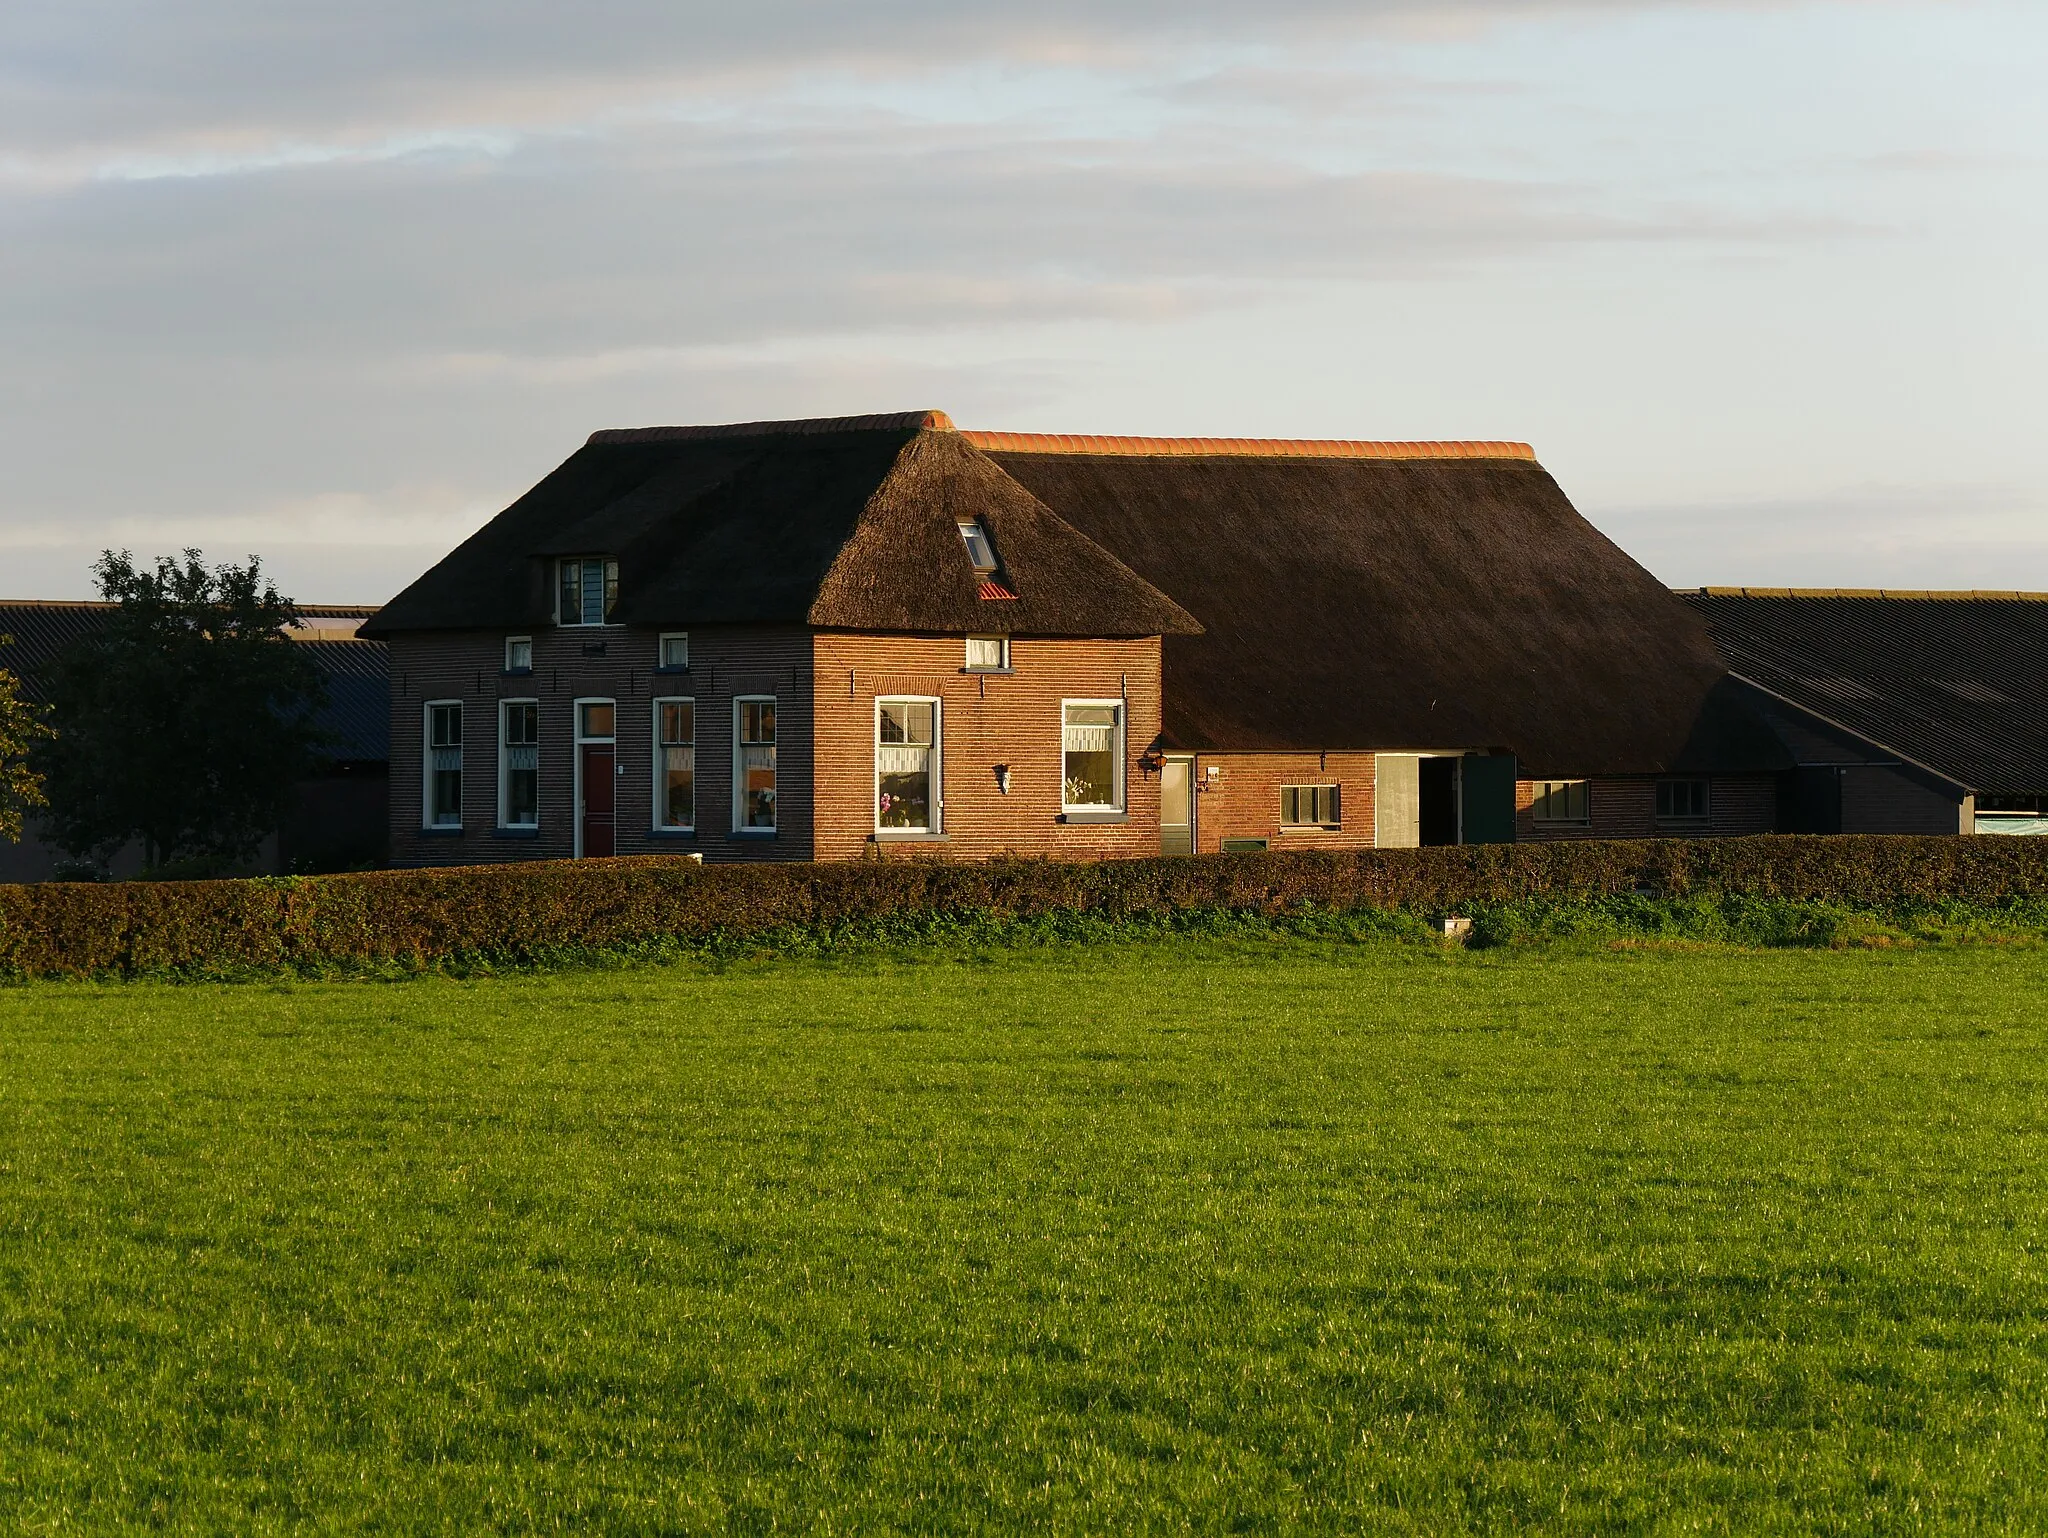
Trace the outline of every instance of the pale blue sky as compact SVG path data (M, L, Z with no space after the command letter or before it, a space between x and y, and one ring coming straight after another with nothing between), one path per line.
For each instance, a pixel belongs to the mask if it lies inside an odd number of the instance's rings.
M0 11L0 596L85 596L98 547L263 554L304 601L383 599L601 427L940 406L965 425L1055 431L1528 439L1586 514L1669 582L2048 588L2048 498L2034 464L2048 411L2048 91L2048 6L1945 0L1404 4L1389 0L993 5L521 3L36 0Z

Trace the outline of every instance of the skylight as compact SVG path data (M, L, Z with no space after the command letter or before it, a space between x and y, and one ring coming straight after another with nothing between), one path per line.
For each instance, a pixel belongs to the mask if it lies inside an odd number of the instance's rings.
M977 573L989 573L997 569L991 546L981 525L977 521L961 520L958 525L959 531Z

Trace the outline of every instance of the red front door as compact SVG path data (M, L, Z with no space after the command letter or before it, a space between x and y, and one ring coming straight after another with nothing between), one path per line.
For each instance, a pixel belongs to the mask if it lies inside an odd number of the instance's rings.
M582 796L581 819L581 854L585 857L607 857L614 853L614 746L608 743L586 743L581 746L581 778Z

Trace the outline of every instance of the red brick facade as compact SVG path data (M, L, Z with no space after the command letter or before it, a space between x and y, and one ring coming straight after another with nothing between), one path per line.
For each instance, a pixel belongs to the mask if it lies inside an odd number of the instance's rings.
M1376 755L1369 752L1326 753L1203 753L1195 758L1195 853L1217 853L1226 840L1264 839L1274 849L1352 849L1374 847ZM1338 786L1340 826L1282 825L1282 788L1286 786Z
M1633 839L1688 836L1719 837L1769 833L1778 827L1777 777L1768 775L1698 777L1708 780L1708 813L1705 819L1661 820L1657 814L1657 777L1619 777L1588 780L1589 819L1581 822L1537 820L1533 809L1539 781L1519 781L1516 788L1517 842L1574 839Z

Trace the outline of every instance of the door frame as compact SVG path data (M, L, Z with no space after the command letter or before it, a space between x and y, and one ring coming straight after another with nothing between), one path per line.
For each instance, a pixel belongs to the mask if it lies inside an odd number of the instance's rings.
M1185 766L1187 777L1186 790L1188 849L1190 855L1199 852L1198 810L1199 800L1196 775L1198 755L1190 753L1170 753L1163 755L1160 827L1163 854L1163 835L1167 825L1164 819L1164 764L1180 764Z
M618 757L618 701L610 697L578 697L571 702L572 776L572 858L584 859L584 794L583 747L587 744L609 744L613 750L613 797L614 853L617 854L618 826L616 783L620 761ZM588 704L605 704L613 707L613 734L609 737L586 736L582 729L582 708Z

